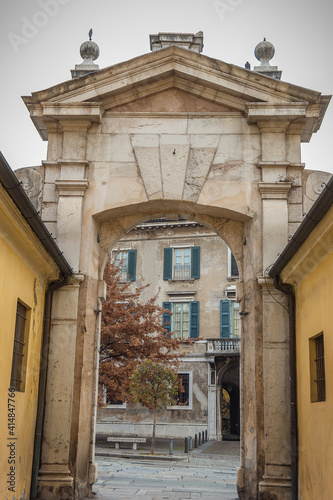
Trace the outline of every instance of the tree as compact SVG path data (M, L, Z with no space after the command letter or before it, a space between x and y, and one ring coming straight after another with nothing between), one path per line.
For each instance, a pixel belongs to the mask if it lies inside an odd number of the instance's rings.
M133 400L130 388L130 378L134 371L141 362L147 359L155 360L169 366L177 366L179 354L177 350L182 341L172 337L164 328L162 324L162 315L165 310L156 304L157 295L150 299L146 303L142 303L140 297L148 285L135 287L135 285L128 282L121 285L117 267L109 261L106 266L104 276L107 286L107 297L102 309L99 385L99 401L101 405L106 391L108 398L116 401Z
M147 359L138 366L131 377L131 392L134 396L134 401L139 403L153 411L153 428L152 437L151 454L154 454L155 448L156 420L157 410L163 407L174 404L175 400L177 399L179 387L179 381L177 373L171 368L161 363L155 362L151 359Z

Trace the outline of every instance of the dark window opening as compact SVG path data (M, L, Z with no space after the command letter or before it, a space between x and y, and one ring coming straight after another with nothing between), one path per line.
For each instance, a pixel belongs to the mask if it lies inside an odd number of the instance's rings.
M316 337L315 340L316 358L315 356L316 368L316 379L315 381L317 385L317 401L325 401L326 397L325 378L324 354L324 342L323 335Z
M13 388L17 391L24 392L24 358L26 355L26 346L25 337L27 314L27 308L19 302L17 304L15 331L12 366L11 379L11 388Z
M231 276L234 277L238 277L239 275L238 267L234 256L235 255L231 254Z
M179 378L181 382L181 386L178 391L177 404L180 405L189 406L189 395L190 397L189 390L189 379L190 375L188 374L179 374Z

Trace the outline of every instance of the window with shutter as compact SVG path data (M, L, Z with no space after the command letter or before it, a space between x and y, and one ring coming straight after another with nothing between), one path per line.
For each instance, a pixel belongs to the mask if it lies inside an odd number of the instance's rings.
M129 250L117 250L113 252L113 259L115 266L119 268L118 274L120 278L120 282L132 281L136 281L136 271L137 249L131 249Z
M164 249L164 256L163 279L168 280L172 279L177 280L181 280L200 279L200 247L193 247L172 247Z
M128 250L128 280L131 281L136 281L136 268L137 250L135 249L131 250Z
M163 308L166 309L167 309L171 312L170 313L164 312L163 315L163 326L166 331L166 332L170 333L171 332L172 324L172 317L171 313L172 309L172 305L171 302L164 302L163 304Z
M172 279L172 257L173 249L171 248L164 248L164 260L163 275L163 279L166 280Z
M191 323L190 334L191 338L198 338L199 336L199 302L197 301L193 301L190 303L191 309Z
M194 279L199 279L200 277L200 247L191 247L191 278Z
M229 338L230 336L230 301L228 300L221 300L220 303L220 328L221 338Z

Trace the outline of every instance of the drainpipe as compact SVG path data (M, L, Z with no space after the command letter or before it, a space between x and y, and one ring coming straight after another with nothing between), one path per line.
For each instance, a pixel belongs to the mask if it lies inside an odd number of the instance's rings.
M68 276L61 281L50 284L45 296L44 317L42 347L38 396L37 417L36 422L34 446L33 463L31 483L31 489L30 496L31 500L35 500L37 497L37 492L38 474L40 461L42 438L42 433L44 414L44 406L46 387L48 350L50 326L51 309L53 292L58 289L68 284Z
M297 396L296 373L296 339L295 316L295 295L293 285L281 284L278 275L273 276L275 288L288 296L289 312L289 342L290 364L290 404L291 426L291 500L298 500L298 446L297 423Z

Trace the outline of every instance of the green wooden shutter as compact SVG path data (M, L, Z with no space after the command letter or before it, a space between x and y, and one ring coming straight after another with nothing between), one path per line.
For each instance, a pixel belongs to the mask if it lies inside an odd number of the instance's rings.
M197 301L192 301L190 304L190 337L193 338L198 338L199 336L199 302Z
M220 328L221 338L229 338L230 336L230 301L228 300L221 300L220 303Z
M170 333L171 331L172 324L171 323L171 316L172 306L171 302L163 302L163 307L164 309L168 309L171 312L169 313L163 313L163 326L167 333Z
M136 263L137 251L136 249L134 250L128 250L128 280L131 281L136 281Z
M163 275L163 279L166 280L172 279L172 257L173 249L171 248L164 248L164 262Z
M191 278L194 279L199 279L200 277L200 247L194 247L191 247Z

